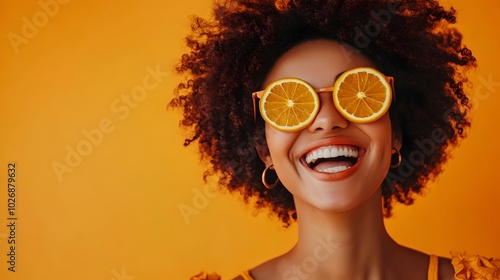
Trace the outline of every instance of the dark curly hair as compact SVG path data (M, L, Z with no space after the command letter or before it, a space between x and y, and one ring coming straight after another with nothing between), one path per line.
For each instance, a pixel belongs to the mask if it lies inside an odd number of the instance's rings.
M198 143L202 161L209 163L204 176L219 176L219 185L234 193L241 193L246 203L254 199L257 209L268 208L287 226L297 218L292 195L283 186L268 190L261 184L261 174L265 167L255 148L266 144L263 120L254 121L251 93L261 88L266 75L280 55L303 41L320 38L338 41L370 59L381 72L394 77L397 99L390 108L392 127L402 135L402 166L391 168L382 185L384 215L390 217L393 202L397 201L407 205L413 203L415 194L420 194L424 186L442 172L444 165L450 157L449 151L457 145L470 126L470 102L463 89L468 82L466 72L477 65L473 54L462 42L462 35L451 26L457 20L454 8L445 9L435 0L250 0L229 0L213 2L213 19L193 18L190 33L186 39L189 52L184 54L175 71L187 79L176 88L176 95L168 106L184 110L181 124L189 133L183 145Z

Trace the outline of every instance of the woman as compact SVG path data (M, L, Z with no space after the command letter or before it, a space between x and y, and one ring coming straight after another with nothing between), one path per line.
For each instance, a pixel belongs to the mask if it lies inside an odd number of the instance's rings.
M290 251L247 271L234 279L456 279L500 279L500 260L472 256L435 257L398 244L387 234L382 218L390 216L393 203L411 204L427 183L440 174L449 157L449 150L457 145L470 125L469 116L470 102L462 86L467 82L466 72L477 64L470 50L461 43L461 34L449 25L455 22L455 10L445 10L437 1L336 0L308 1L239 0L218 2L214 6L214 20L208 21L198 18L193 21L192 34L186 39L191 52L185 54L177 70L188 79L178 87L178 96L171 102L171 106L183 108L182 126L193 132L184 145L197 141L203 158L211 164L205 176L215 175L220 177L219 184L233 192L241 193L247 199L256 198L256 207L269 209L287 226L296 220L298 224L298 242ZM388 110L381 109L371 118L361 121L345 112L338 99L340 85L347 80L345 73L359 74L367 71L379 77L387 96ZM305 83L317 108L290 130L274 120L265 97L275 85L290 82ZM192 279L220 279L215 275L202 274ZM427 145L427 153L417 153L422 145ZM299 104L288 99L290 108Z

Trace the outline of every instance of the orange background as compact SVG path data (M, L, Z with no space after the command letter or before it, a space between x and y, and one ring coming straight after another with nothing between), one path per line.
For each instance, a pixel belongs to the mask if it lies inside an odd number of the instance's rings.
M264 214L255 217L251 208L245 206L236 198L222 194L214 196L201 179L203 169L199 164L195 148L182 148L182 133L177 127L180 114L164 109L179 78L172 73L173 66L184 49L183 38L188 30L190 14L208 14L209 0L166 1L162 0L132 1L60 1L68 3L51 6L52 12L44 18L41 3L58 3L51 0L32 1L0 0L0 279L49 279L98 280L185 279L202 269L216 270L228 278L289 248L295 240L295 227L283 229ZM496 14L500 6L496 0L465 1L449 1L459 12L459 20L467 45L472 48L480 63L478 70L471 74L476 90L473 128L438 182L412 207L397 207L393 218L386 221L389 231L397 241L425 252L447 255L449 251L467 251L500 258L500 223L499 219L500 175L496 161L500 153L498 122L500 79L498 44L500 36ZM17 273L7 272L7 165L10 161L17 163ZM78 149L84 154L80 159L69 156L70 164L58 178L53 164L67 164L68 151ZM22 35L26 20L37 23L36 30L24 28L29 37L16 44L11 43L12 34ZM180 207L192 207L197 213L187 217L181 216ZM169 73L151 80L151 69ZM497 82L493 87L478 86L488 79ZM95 142L90 146L86 134Z

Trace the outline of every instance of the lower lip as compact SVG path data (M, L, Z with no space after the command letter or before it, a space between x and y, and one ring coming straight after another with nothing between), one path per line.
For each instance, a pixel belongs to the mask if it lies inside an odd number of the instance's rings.
M360 164L363 159L361 156L356 163L356 164L345 170L338 172L332 173L320 172L312 169L308 166L306 164L306 167L312 174L316 179L323 181L338 181L346 179L353 175L357 170L359 168Z

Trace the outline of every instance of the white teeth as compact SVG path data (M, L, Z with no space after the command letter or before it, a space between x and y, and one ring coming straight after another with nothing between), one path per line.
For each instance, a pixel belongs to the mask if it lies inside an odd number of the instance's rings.
M329 149L324 149L323 156L323 158L331 158L331 150Z
M339 155L339 151L336 149L331 149L331 157L338 157Z
M318 153L318 158L324 158L324 150L319 150Z
M317 170L317 171L325 173L334 173L346 170L350 167L342 166L337 166L339 167L334 167L330 168L322 169Z
M306 160L307 164L313 163L320 158L334 158L342 156L356 158L358 158L359 153L357 148L353 146L328 146L326 147L322 147L311 152L306 155Z

